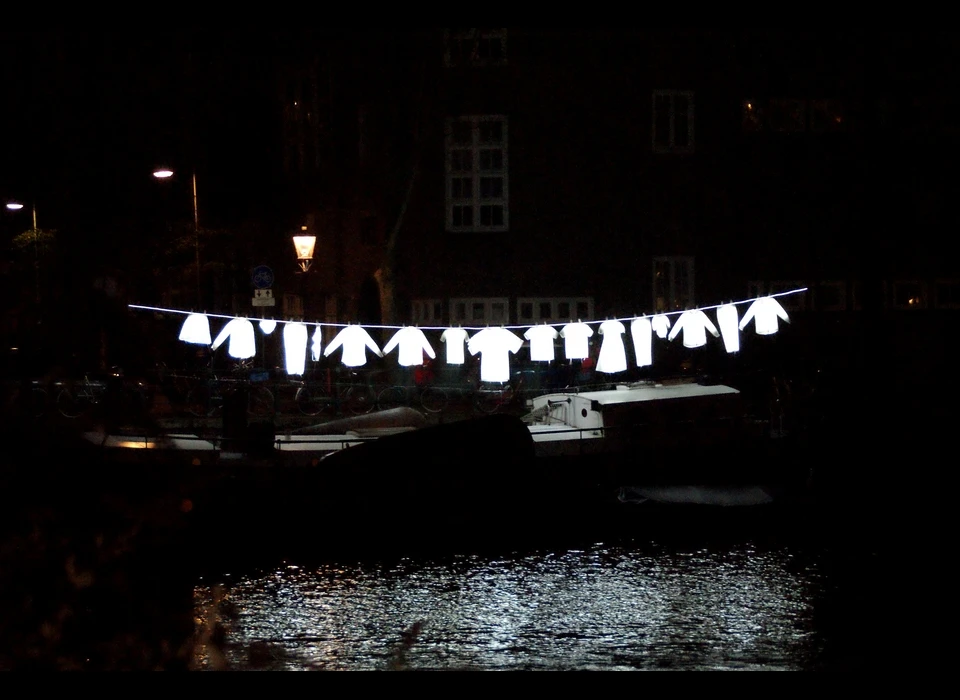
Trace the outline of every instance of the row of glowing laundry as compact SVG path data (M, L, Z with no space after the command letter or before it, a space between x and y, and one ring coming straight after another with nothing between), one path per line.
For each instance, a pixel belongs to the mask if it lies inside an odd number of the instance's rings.
M548 362L555 360L555 339L563 338L566 360L580 360L589 357L589 338L595 334L589 323L579 321L566 324L559 331L549 324L527 327L522 338L505 327L491 327L480 330L470 337L464 328L446 328L439 339L446 345L446 360L450 365L464 364L464 344L471 355L480 354L481 381L504 382L510 378L509 356L519 351L525 339L529 341L531 361ZM789 322L789 316L774 297L765 297L753 301L742 320L734 303L718 307L716 325L702 309L684 311L673 325L666 314L632 319L630 330L638 368L652 366L652 335L672 341L682 332L684 347L697 348L706 345L708 332L715 337L722 337L727 353L740 351L740 334L751 321L755 322L757 335L773 335L779 330L779 320ZM363 326L351 325L343 328L326 348L322 348L322 325L315 323L311 340L308 325L301 322L284 322L283 337L286 372L291 375L302 375L305 370L308 344L315 363L342 348L342 363L350 368L366 365L366 350L382 358L397 348L399 365L406 367L423 365L426 356L435 359L436 353L422 330L413 326L400 328L381 350ZM229 355L237 359L247 359L256 356L255 332L252 320L241 318L230 319L211 343L209 317L202 314L189 314L178 335L183 342L208 345L215 351L227 341ZM598 372L614 374L628 370L624 336L628 329L619 319L600 322L597 333L603 338L596 368ZM260 331L269 336L279 325L272 320L260 320Z

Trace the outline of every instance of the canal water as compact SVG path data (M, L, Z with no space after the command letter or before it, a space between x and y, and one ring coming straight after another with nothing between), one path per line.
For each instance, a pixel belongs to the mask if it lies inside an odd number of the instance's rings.
M209 576L198 582L194 595L199 644L193 661L195 669L511 671L704 670L852 671L882 669L916 651L916 643L907 641L903 610L911 595L904 585L905 544L881 509L806 507L775 510L762 506L742 509L681 508L632 512L600 540L521 550L457 551L429 556L287 561L266 568Z

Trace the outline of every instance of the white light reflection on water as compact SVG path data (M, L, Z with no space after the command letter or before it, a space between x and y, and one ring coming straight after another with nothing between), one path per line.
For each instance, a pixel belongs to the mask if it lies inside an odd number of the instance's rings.
M387 565L325 566L310 570L293 567L244 579L225 586L226 664L233 668L258 667L291 670L584 670L645 669L808 670L821 651L814 631L812 602L822 584L815 566L798 564L787 550L760 551L744 543L719 552L658 550L641 552L611 547L495 558L468 556L425 562L402 561ZM214 589L198 588L195 595L199 619L209 615ZM215 658L200 657L198 667L216 667ZM419 626L405 648L403 635L415 625Z

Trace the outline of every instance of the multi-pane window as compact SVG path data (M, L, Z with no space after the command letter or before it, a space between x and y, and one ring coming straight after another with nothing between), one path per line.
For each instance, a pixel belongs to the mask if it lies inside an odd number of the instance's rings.
M815 296L816 308L821 311L844 311L847 307L847 296L846 283L842 281L825 281L819 283L816 289Z
M893 307L899 309L920 309L925 307L926 296L923 283L918 281L895 281L893 284Z
M694 149L694 95L692 91L659 90L653 93L652 135L653 139L653 151L660 153L691 153Z
M445 55L445 66L450 67L471 66L476 67L505 65L507 60L507 30L503 28L449 28L444 31Z
M653 282L654 309L657 313L681 311L693 308L695 296L694 257L682 256L680 257L654 257Z
M414 300L412 303L412 322L418 325L441 324L444 319L443 309L444 305L442 301L438 300Z
M946 308L955 309L960 308L960 281L956 280L938 280L935 285L935 303L937 308Z
M447 184L446 190L447 228L452 231L508 231L508 207L507 118L502 116L472 116L455 118L448 121L446 137L446 156Z
M566 323L572 320L581 320L585 321L593 317L594 303L593 298L519 298L517 302L517 316L520 323L530 323L534 325L538 323Z
M474 299L450 299L450 321L459 325L482 325L493 324L502 325L510 322L509 309L509 301L505 298L478 298Z
M776 298L782 307L788 312L797 311L805 311L808 306L809 291L805 291ZM798 290L804 289L808 286L802 281L794 280L790 281L778 280L769 282L768 291L768 295L775 295Z

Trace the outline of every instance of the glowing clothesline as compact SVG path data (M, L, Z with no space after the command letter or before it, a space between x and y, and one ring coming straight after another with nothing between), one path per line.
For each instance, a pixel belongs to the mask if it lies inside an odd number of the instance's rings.
M330 328L345 328L351 326L362 326L367 329L398 330L412 326L423 330L444 331L452 327L451 325L439 326L421 326L417 324L391 325L372 325L357 323L328 323L258 318L208 313L130 304L127 308L154 312L185 315L201 314L209 318L217 318L229 320L238 319L259 322L266 320L275 320L277 324L304 323L308 325ZM734 302L727 302L705 307L695 307L701 311L716 310L728 305L739 306L753 303L766 298L779 298L807 292L807 287ZM652 318L658 316L680 316L688 310L643 314L613 319L577 321L588 325L603 323L610 320L625 322L640 318ZM528 329L541 325L561 325L570 321L556 321L534 324L497 326L510 330ZM465 326L454 324L458 328L478 331L492 326L488 324L482 326Z

